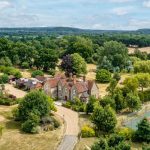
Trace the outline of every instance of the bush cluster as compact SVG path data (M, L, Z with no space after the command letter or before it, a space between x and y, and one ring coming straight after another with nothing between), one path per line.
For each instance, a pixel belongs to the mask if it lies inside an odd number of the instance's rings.
M81 131L81 135L83 138L90 137L94 137L95 136L95 132L94 129L86 125L82 127Z
M111 73L108 71L104 69L101 69L97 71L96 76L96 80L100 83L109 83L111 79Z
M44 76L44 75L43 71L39 70L35 70L37 71L33 71L31 76L35 78L37 76Z
M9 75L13 75L17 78L21 78L22 76L21 72L17 69L13 67L0 66L0 71L4 73L5 74Z

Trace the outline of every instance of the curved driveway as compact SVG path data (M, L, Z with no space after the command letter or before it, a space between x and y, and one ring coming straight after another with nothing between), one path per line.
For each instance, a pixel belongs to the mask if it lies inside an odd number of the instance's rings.
M55 105L57 109L57 110L56 114L63 118L65 121L66 125L66 129L64 135L64 137L61 143L58 148L58 150L73 150L75 145L76 144L78 139L77 137L79 132L78 119L78 113L66 108L62 107L61 104L62 103L56 102ZM26 94L27 93L23 91L15 88L11 85L6 83L5 88L9 94L13 94L14 95L18 98L21 98L25 96Z

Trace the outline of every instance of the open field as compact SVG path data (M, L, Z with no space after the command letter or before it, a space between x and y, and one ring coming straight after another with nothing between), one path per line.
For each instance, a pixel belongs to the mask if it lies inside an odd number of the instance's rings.
M150 51L150 47L145 47L143 48L137 48L142 52L147 52L149 55ZM133 54L135 49L136 48L128 48L129 52L129 54Z
M17 122L13 121L11 111L13 107L0 106L0 115L1 121L0 119L0 124L4 126L4 129L3 134L0 140L0 150L47 150L52 149L50 150L55 150L60 142L63 134L64 128L63 124L59 129L53 131L45 132L38 134L26 134L21 132L20 128L20 124ZM62 121L61 119L57 117L61 123L62 123Z

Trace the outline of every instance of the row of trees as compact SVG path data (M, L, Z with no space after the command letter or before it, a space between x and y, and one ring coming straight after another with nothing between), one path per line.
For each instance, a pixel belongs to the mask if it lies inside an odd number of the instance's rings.
M99 45L93 43L93 42L90 38L79 36L66 36L61 38L51 37L45 37L27 41L19 41L17 42L11 41L5 38L0 38L0 64L5 66L18 65L24 68L35 67L39 69L44 69L42 70L46 71L50 69L55 69L57 63L59 58L68 54L72 54L77 53L83 58L84 58L86 62L95 62L99 64L98 67L112 71L115 69L120 69L120 70L126 67L128 67L128 62L129 58L128 55L128 51L125 45L114 41L104 42L104 44L101 48Z

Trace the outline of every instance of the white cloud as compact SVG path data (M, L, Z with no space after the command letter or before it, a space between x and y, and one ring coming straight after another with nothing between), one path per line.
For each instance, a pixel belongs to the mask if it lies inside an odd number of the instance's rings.
M122 3L134 1L135 0L108 0L111 2Z
M114 8L112 11L113 13L119 16L125 15L131 12L132 8L130 7L117 7L119 8Z
M143 4L144 7L150 8L150 0L146 0L148 1L144 1Z
M3 9L12 7L12 4L8 1L0 1L0 10Z

